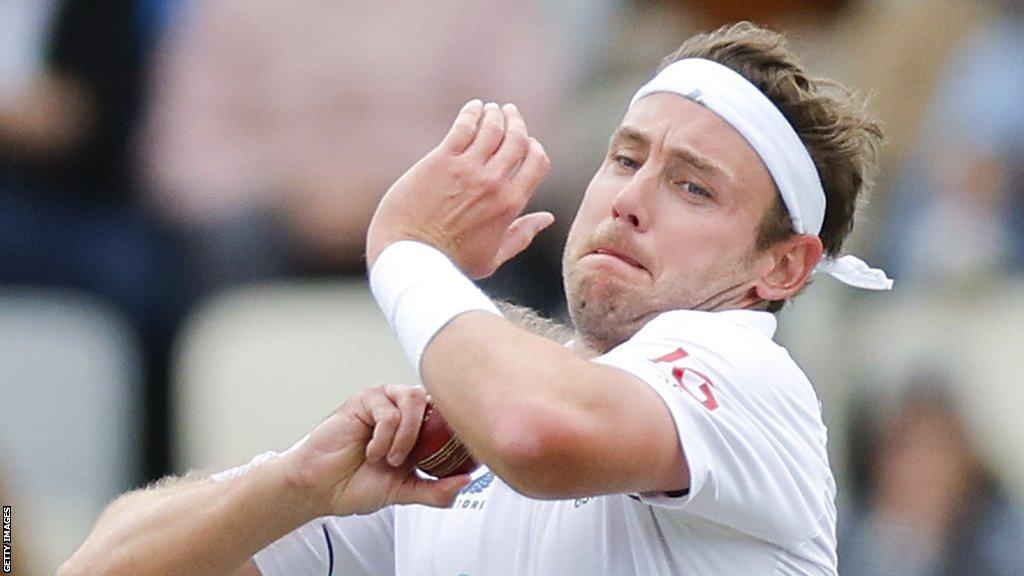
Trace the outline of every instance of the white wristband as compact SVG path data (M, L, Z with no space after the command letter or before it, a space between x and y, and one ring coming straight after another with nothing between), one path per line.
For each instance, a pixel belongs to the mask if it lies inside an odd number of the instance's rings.
M419 372L423 353L434 336L455 317L469 311L480 310L502 316L494 303L442 252L428 245L412 241L400 241L389 245L380 254L370 272L370 285L377 302L400 341L413 367Z

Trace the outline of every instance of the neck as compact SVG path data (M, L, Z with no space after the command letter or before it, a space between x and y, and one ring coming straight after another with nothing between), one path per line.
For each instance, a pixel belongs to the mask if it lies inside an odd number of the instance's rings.
M605 338L575 329L570 346L573 351L585 358L590 359L606 353L630 338L632 334L623 341L611 341ZM744 300L740 306L736 303L726 303L710 308L693 308L692 311L713 312L722 312L732 310L766 311L767 302L755 298L748 301ZM648 320L652 320L658 314L652 314Z
M602 345L590 338L586 335L576 331L570 346L574 352L586 359L590 359L598 356L610 350L613 346Z
M761 310L766 309L767 302L757 296L756 291L744 283L729 288L709 297L692 308L694 310L713 312L742 309Z

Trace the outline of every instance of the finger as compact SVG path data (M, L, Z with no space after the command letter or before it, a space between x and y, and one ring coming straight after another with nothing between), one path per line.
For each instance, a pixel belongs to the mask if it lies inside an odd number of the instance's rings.
M469 473L437 480L425 480L412 475L408 483L404 485L398 503L415 504L422 504L435 507L448 507L452 505L460 491L471 482Z
M393 466L398 466L405 462L417 439L426 407L426 393L422 388L409 386L388 385L385 390L392 402L396 404L401 414L401 419L387 456L387 462Z
M466 103L459 112L449 132L442 141L442 146L452 152L458 154L462 153L473 140L476 134L478 125L483 108L483 103L478 98Z
M550 162L545 150L539 141L531 137L529 141L529 150L518 171L512 179L513 183L520 188L527 197L531 196L533 192L546 175L550 167Z
M495 256L495 270L528 247L539 233L552 224L556 220L550 212L536 212L521 216L511 223L503 238Z
M496 103L491 102L484 105L484 112L474 140L465 150L465 154L471 155L477 158L480 162L484 162L492 156L501 143L505 133L505 116Z
M506 128L504 138L496 153L487 163L506 174L510 175L523 159L529 148L528 134L524 119L514 104L506 104L502 109L506 119Z
M398 408L382 393L376 394L365 394L363 400L365 412L371 416L373 423L373 432L371 438L366 447L366 460L371 463L377 462L384 458L389 450L401 419L401 415Z

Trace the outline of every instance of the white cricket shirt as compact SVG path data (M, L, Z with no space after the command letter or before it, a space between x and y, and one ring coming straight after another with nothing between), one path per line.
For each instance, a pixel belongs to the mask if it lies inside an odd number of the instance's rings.
M264 576L419 575L439 576L674 575L687 576L836 575L834 483L826 455L826 433L814 388L786 351L771 340L777 323L770 313L749 311L706 312L675 311L659 315L628 341L594 361L622 368L644 381L660 395L674 419L690 471L691 486L686 496L612 494L575 500L541 501L521 496L486 469L480 469L449 510L407 505L390 507L368 516L320 518L283 537L253 557Z

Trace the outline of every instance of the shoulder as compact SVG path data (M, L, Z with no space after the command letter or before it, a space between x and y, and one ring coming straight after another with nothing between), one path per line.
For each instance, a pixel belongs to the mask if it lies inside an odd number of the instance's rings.
M645 367L650 374L660 373L661 378L671 383L681 378L692 384L700 384L695 380L706 380L726 394L742 396L756 403L780 403L805 407L809 413L817 414L819 410L817 396L807 377L785 349L773 340L777 324L774 316L766 312L739 310L720 312L706 312L679 310L660 314L648 323L629 340L605 355L599 361L620 365L631 364L639 370Z
M825 449L826 433L817 396L806 377L784 348L774 343L775 318L768 313L742 311L714 313L680 311L659 315L628 341L599 359L634 373L659 393L674 419L690 475L690 495L682 499L666 499L658 495L645 499L666 508L684 511L687 518L700 517L776 543L792 546L829 531L831 500L834 489Z
M777 326L774 316L766 312L740 310L721 312L706 312L679 310L660 314L649 322L629 340L611 351L605 356L620 356L665 361L666 357L683 357L716 369L737 375L754 369L763 375L766 368L786 372L794 370L801 373L785 349L774 342L773 337Z

